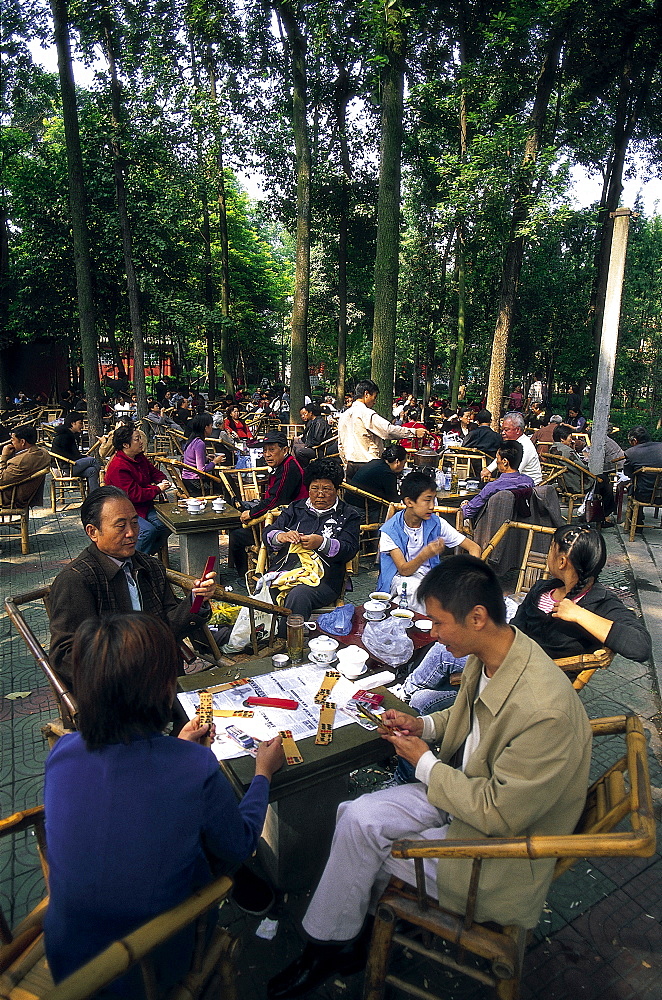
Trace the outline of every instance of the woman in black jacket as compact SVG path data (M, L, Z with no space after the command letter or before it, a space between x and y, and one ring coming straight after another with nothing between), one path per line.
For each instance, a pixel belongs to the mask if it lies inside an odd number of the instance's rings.
M274 596L280 595L282 604L307 618L312 610L334 602L341 593L346 563L356 555L359 547L360 518L357 509L338 498L338 489L343 480L343 468L336 460L323 458L311 462L304 472L304 484L308 487L309 497L290 504L263 533L265 543L271 552L269 579Z
M553 536L546 563L553 578L537 582L527 594L511 623L537 642L553 659L576 655L605 647L632 660L643 662L651 656L651 639L643 623L616 597L596 582L606 560L606 547L600 531L583 526L565 525L557 529Z

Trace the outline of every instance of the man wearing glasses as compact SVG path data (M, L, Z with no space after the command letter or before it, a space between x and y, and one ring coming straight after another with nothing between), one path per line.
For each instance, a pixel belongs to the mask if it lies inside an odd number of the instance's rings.
M336 460L323 458L310 463L304 473L304 484L308 487L309 497L290 504L264 532L264 541L270 551L270 585L275 598L295 613L307 618L314 609L333 604L341 594L346 564L358 552L360 519L358 510L338 497L338 489L343 480L343 468Z

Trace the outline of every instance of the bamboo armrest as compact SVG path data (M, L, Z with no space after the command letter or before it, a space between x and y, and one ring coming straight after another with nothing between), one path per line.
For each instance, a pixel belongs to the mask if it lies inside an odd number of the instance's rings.
M609 666L615 655L613 651L605 647L601 647L593 652L582 653L575 656L559 658L554 661L560 669L571 672L583 669L588 666L595 667L605 667Z
M49 1000L67 1000L71 996L91 996L105 985L124 973L143 958L158 945L166 941L189 925L205 912L227 896L233 884L229 876L223 876L198 891L177 906L154 918L130 934L112 944L88 963L66 978L48 994Z
M379 497L353 485L345 481L344 480L340 487L344 490L348 490L376 503L386 505L390 502L382 497Z
M617 832L507 838L491 838L484 840L395 841L393 845L392 856L400 858L416 858L527 859L596 857L617 855L648 857L655 852L656 843L654 822L651 815L651 822L637 832Z
M236 591L226 591L222 585L216 584L212 599L236 605L287 617L291 613L290 609L257 600L250 596L243 595ZM195 583L196 578L168 569L166 573L168 580L181 588L186 592L190 592Z

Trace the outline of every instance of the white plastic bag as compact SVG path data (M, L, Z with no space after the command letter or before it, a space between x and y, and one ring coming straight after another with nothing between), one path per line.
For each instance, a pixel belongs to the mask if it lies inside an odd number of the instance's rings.
M364 645L371 654L382 662L390 666L399 666L409 661L413 655L414 645L401 622L389 617L382 621L376 622L369 622L365 627L361 638Z
M240 652L251 640L249 608L242 607L230 634L228 641L223 647L222 652L228 654ZM263 579L253 596L257 600L269 604L273 604L269 589L268 581ZM271 615L266 612L255 610L254 615L256 631L262 625L268 634L271 623Z

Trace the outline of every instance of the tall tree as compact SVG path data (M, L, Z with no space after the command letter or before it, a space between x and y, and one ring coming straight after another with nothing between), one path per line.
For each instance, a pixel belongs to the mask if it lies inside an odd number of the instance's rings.
M310 387L307 350L307 330L310 289L311 209L311 184L312 162L307 113L307 90L306 39L298 19L298 9L292 0L285 0L271 5L280 19L287 37L292 85L291 119L295 143L296 163L296 254L294 298L291 322L291 360L290 393L291 412L297 414Z
M385 59L381 83L382 91L381 108L382 114L379 171L378 222L375 267L375 286L371 377L381 387L377 405L383 416L390 416L393 402L400 238L400 210L404 80L406 37L406 12L395 1L383 7L383 54Z
M133 374L134 387L137 397L137 415L143 418L147 413L147 398L145 376L145 356L139 290L134 261L131 224L127 202L126 180L125 176L126 162L122 149L123 116L122 97L122 88L117 69L113 26L110 16L107 12L104 18L104 46L110 74L111 98L111 133L110 142L113 159L113 169L117 208L120 226L133 346L134 369Z
M74 253L85 392L87 400L89 426L94 436L100 435L102 431L98 346L96 331L91 259L86 207L86 195L75 88L72 66L67 0L51 0L65 131L70 205Z
M496 323L493 342L488 386L487 407L494 415L494 421L498 422L504 390L506 355L514 315L526 236L525 229L531 213L536 183L536 162L543 142L548 108L556 79L563 42L569 28L569 18L567 13L560 22L553 23L544 48L541 68L538 77L523 156L516 176L509 238L504 258Z

